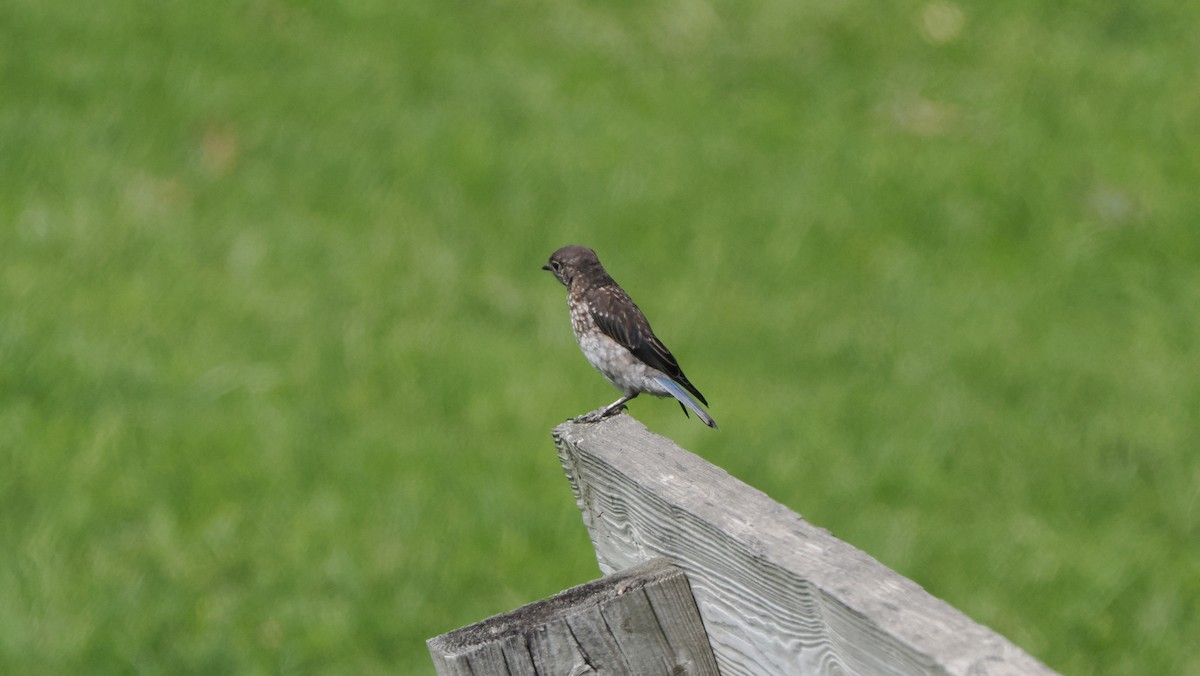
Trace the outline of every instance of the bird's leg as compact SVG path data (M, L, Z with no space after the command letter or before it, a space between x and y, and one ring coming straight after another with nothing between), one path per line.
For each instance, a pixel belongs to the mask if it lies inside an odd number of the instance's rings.
M639 395L635 392L619 399L601 411L599 417L602 419L619 412L625 408L625 404L632 399Z
M586 423L597 422L606 418L624 409L627 402L639 395L636 391L635 393L624 396L608 406L575 418L571 421Z

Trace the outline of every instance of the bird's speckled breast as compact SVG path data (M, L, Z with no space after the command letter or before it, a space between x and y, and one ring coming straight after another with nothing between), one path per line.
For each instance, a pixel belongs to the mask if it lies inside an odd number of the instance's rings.
M653 369L634 356L631 352L600 330L584 303L569 304L573 331L583 353L591 365L618 389L627 395L637 392L644 392L662 396L669 396L667 390L651 377Z

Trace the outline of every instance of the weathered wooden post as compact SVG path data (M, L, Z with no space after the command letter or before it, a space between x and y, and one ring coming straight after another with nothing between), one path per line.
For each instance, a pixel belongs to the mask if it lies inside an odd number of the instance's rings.
M554 430L554 437L603 572L616 571L652 557L665 557L686 571L722 674L952 674L964 676L1054 673L1003 637L974 621L861 551L810 524L790 510L623 414L594 424L563 423Z
M439 674L502 674L538 676L549 674L714 674L700 655L712 656L722 675L869 674L983 676L1050 674L1054 672L1003 637L974 621L856 548L836 538L722 470L650 431L625 413L594 424L563 423L552 434L605 578L525 608L428 641ZM648 605L615 593L646 572L637 565L662 558L676 566L671 597L680 612L662 612L647 590ZM696 647L701 627L712 652ZM543 615L542 604L566 614ZM700 620L687 617L686 609L697 610Z
M440 676L457 676L585 674L620 676L718 676L718 671L684 573L664 559L653 560L572 589L550 598L431 639L427 644Z

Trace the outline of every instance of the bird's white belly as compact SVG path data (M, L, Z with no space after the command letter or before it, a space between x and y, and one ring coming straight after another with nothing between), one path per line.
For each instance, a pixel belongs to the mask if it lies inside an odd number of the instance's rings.
M589 318L578 318L573 316L573 326L578 343L588 362L611 383L624 394L647 393L659 396L670 396L668 391L652 377L661 373L644 363L618 342L601 332Z

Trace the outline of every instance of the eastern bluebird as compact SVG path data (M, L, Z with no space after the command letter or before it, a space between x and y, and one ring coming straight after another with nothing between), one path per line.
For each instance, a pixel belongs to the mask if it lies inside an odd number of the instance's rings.
M717 429L717 424L699 404L707 405L705 398L686 377L669 349L656 337L643 313L627 294L605 270L592 249L581 246L566 246L553 253L544 269L552 272L568 290L568 301L573 331L586 358L597 371L625 395L611 405L575 419L579 422L594 422L621 410L626 402L643 393L664 397L670 396L679 401L685 413L690 409L708 426Z

